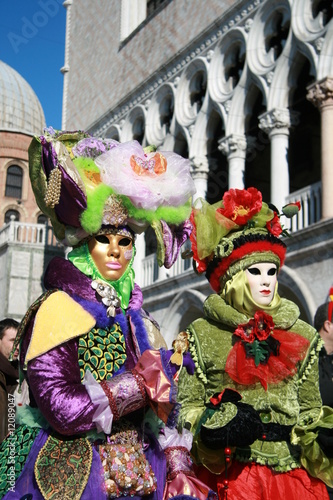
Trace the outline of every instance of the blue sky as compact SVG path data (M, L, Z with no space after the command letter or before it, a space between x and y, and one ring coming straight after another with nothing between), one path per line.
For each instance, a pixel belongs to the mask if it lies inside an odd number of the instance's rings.
M62 99L63 87L63 76L59 70L64 65L66 9L63 5L63 0L1 0L0 5L0 59L19 72L24 79L30 84L40 101L44 111L47 126L52 126L57 129L61 128Z

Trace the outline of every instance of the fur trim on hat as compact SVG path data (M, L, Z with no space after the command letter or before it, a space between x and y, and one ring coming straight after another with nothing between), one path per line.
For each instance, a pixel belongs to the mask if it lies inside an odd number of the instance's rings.
M258 262L274 262L279 269L284 263L286 252L286 245L280 240L269 233L256 233L254 229L253 232L241 236L233 240L233 250L230 255L222 259L216 256L213 259L208 265L206 276L211 286L217 293L224 288L226 282L240 270L245 269L251 265ZM234 266L235 263L240 263L236 266Z

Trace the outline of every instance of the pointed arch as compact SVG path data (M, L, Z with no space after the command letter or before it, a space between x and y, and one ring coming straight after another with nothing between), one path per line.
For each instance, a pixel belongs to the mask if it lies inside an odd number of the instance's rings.
M160 323L161 331L168 346L171 347L173 341L179 332L183 330L193 321L202 315L202 308L206 295L196 290L186 290L188 291L178 293L172 301L165 313L162 322Z

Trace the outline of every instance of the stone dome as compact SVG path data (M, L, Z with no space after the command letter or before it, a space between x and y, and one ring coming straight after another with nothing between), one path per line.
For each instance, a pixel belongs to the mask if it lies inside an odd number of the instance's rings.
M0 131L20 132L29 135L37 135L42 133L45 126L45 120L42 107L35 93L25 79L15 70L2 61L0 61Z

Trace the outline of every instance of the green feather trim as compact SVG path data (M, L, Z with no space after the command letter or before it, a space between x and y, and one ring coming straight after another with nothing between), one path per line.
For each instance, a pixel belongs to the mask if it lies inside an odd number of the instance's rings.
M115 192L109 187L101 184L95 188L93 192L87 192L87 209L82 213L81 218L81 223L84 230L88 233L93 234L99 231L102 224L103 210L106 201L109 196Z
M190 215L191 211L191 199L183 205L178 207L164 206L159 207L155 210L147 210L140 208L136 208L127 197L121 196L122 201L124 205L127 209L130 217L132 217L137 220L144 221L148 222L150 225L153 221L157 221L163 220L169 224L173 224L177 225L181 223L187 219Z
M75 157L77 158L73 158L73 162L75 165L81 176L82 178L85 174L84 170L87 170L92 171L96 173L100 173L99 169L96 165L92 158L84 157ZM84 177L83 177L83 181L85 180Z

